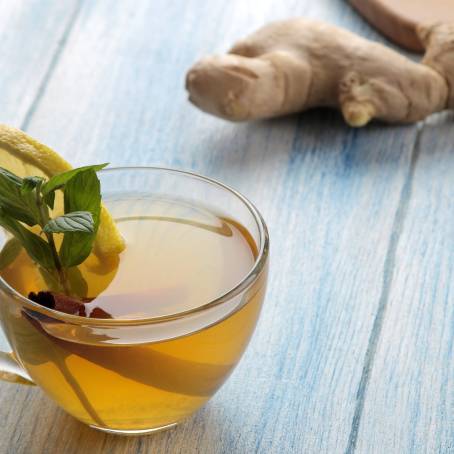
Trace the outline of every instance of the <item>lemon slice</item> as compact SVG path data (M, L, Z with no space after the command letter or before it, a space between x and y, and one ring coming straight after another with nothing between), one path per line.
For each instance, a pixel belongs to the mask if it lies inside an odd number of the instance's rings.
M57 153L46 145L42 144L20 130L6 125L0 124L0 166L22 177L35 175L49 178L55 175L72 169L71 165ZM121 253L125 248L125 243L113 219L105 207L101 207L100 223L94 247L95 254L99 256L107 256Z

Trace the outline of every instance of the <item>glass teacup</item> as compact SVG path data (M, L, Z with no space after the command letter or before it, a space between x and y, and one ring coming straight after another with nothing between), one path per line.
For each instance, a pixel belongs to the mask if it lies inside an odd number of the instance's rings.
M166 198L184 199L188 204L222 207L222 212L248 232L255 252L255 260L236 285L208 301L201 300L197 305L175 312L164 312L158 316L104 319L80 317L45 308L24 297L4 280L0 279L0 313L2 325L13 352L0 354L0 379L38 385L60 406L70 414L92 427L112 433L127 434L149 433L172 427L204 405L225 381L240 359L254 330L264 297L267 275L269 242L266 225L256 208L240 194L217 182L191 173L159 168L119 168L99 172L104 203L117 219L123 214L116 209L118 200L128 199L136 216L148 216L148 205L133 202L148 196Z

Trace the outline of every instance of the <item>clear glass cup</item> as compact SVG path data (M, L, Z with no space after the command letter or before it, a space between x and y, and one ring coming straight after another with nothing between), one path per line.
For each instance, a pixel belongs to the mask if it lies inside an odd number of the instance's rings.
M81 421L97 429L118 434L146 434L172 427L206 403L225 381L240 359L254 330L264 297L267 279L269 240L266 225L256 208L239 193L220 183L192 173L162 168L137 167L109 169L99 173L104 203L107 207L119 197L139 197L147 195L183 198L193 203L222 208L222 212L246 227L255 242L257 253L256 262L233 289L211 301L200 301L200 305L185 311L152 318L126 319L95 319L69 315L40 306L19 294L5 281L0 278L0 319L12 352L0 352L0 378L12 382L37 385L62 408Z

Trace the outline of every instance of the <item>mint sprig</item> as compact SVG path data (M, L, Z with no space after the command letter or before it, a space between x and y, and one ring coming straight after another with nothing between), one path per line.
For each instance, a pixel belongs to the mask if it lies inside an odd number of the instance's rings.
M108 164L102 164L74 169L57 175L47 180L39 175L22 178L0 167L0 226L9 231L43 272L47 281L51 280L58 283L59 289L69 295L79 292L85 286L80 284L81 276L76 267L90 255L99 225L101 202L100 182L95 172ZM64 193L64 214L52 218L49 209L53 209L55 201L55 193L60 190ZM63 234L63 239L58 250L56 245L54 234ZM77 282L71 286L71 281Z
M93 231L91 235L87 235L83 230L68 231L65 235L60 250L60 255L62 262L65 267L70 267L75 266L84 261L89 255L92 249L94 240L99 226L101 206L101 200L100 183L93 168L81 172L71 178L66 184L64 190L64 203L65 213L79 212L85 210L91 214L93 219Z

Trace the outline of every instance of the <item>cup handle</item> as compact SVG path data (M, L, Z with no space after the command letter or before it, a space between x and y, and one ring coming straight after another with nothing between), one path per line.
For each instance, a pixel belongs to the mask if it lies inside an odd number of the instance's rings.
M15 356L13 352L8 353L6 352L0 351L0 380L15 383L27 385L36 385L19 363ZM1 329L0 327L0 335L1 333Z

